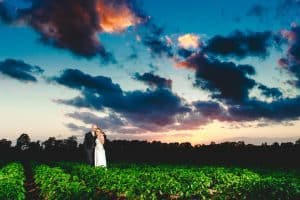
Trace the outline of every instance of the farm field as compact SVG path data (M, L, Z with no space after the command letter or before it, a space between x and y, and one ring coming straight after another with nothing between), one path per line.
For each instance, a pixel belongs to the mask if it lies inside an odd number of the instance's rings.
M18 163L10 163L8 164L1 164L0 167L0 199L17 199L15 200L21 199L19 200L25 199L25 193L24 182L25 180L24 169L22 165Z
M110 164L107 169L99 167L95 168L82 163L60 162L48 164L31 163L33 177L39 194L38 195L40 199L146 199L296 199L300 199L300 180L299 171L283 171L260 169L262 170L231 167L227 167L205 166L201 167L191 166L155 165L137 164ZM25 199L25 190L24 183L25 179L24 172L24 167L18 163L10 163L1 165L0 172L0 199Z
M288 172L275 170L267 170L263 169L259 170L233 167L223 167L205 166L201 167L191 166L156 165L136 164L110 164L107 169L99 167L95 168L82 163L60 162L47 164L31 163L33 177L37 186L40 199L296 199L300 199L300 177L298 171L292 171ZM24 169L21 164L14 163L1 166L0 178L1 180L0 199L25 199L25 190L23 186L24 178Z

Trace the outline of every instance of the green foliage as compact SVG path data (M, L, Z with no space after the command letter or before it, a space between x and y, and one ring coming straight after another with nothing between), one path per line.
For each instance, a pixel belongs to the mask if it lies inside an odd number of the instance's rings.
M77 176L85 182L88 187L92 189L95 194L98 191L109 191L114 193L118 196L123 196L129 199L300 199L300 177L281 172L268 172L266 175L257 173L253 170L237 168L211 167L170 166L166 165L153 166L147 165L120 165L122 164L111 165L108 169L102 168L95 168L84 164L72 163L57 163L56 165L61 167L69 173Z
M41 192L41 196L45 199L49 200L54 199L58 200L63 199L63 200L72 199L86 199L89 197L91 190L87 188L83 181L79 180L78 176L73 176L64 172L62 169L57 167L53 168L46 165L38 165L33 168L34 172L34 176L36 184L40 187Z
M25 199L25 192L24 183L25 179L23 166L21 164L17 163L11 163L0 169L0 199L1 199L21 200Z

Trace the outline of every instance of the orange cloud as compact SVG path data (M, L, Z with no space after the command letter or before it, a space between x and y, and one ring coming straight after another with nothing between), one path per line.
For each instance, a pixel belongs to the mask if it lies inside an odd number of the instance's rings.
M111 4L104 0L98 0L96 9L99 16L99 23L100 29L104 32L112 33L115 32L121 32L128 28L128 27L133 26L142 22L142 20L140 17L136 16L125 3L118 5L114 5L112 2Z
M296 40L296 36L297 37L295 33L292 31L285 30L281 30L281 33L282 37L286 38L288 41L292 41Z
M186 34L178 37L179 46L185 49L194 48L198 48L200 44L199 41L199 36L192 34Z

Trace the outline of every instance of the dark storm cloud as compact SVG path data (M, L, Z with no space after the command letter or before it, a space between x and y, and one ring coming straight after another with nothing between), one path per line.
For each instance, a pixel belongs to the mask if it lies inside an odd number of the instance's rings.
M135 73L133 77L133 78L140 81L145 83L146 84L152 87L170 88L172 87L172 81L171 79L167 79L154 74L149 72L143 74Z
M249 121L263 119L271 120L276 121L291 120L295 120L299 119L300 113L300 96L293 98L289 98L279 99L271 102L267 102L255 100L249 100L241 105L230 106L228 110L229 114L232 116L232 120L241 121Z
M14 18L13 14L13 10L12 12L9 7L3 2L0 1L0 21L5 22L3 23L8 23L8 24L13 22Z
M178 127L199 127L199 124L205 124L213 120L216 120L230 122L248 122L257 120L264 121L268 123L273 122L282 122L290 120L297 120L300 116L300 97L298 96L294 98L282 98L282 93L279 88L271 88L257 82L248 76L255 74L255 69L249 65L238 65L232 62L222 62L214 58L208 56L201 53L197 53L189 57L185 60L177 63L177 66L194 70L195 72L195 80L194 85L211 92L211 97L218 102L202 101L194 102L193 105L194 109L188 113L188 117L183 117L180 121L186 124ZM249 91L255 87L258 88L263 96L268 97L272 97L273 101L269 102L249 97ZM290 66L289 70L295 74L299 72L297 67ZM225 110L219 103L220 101L225 104L227 108ZM202 118L205 116L206 120Z
M218 103L213 101L194 101L193 104L197 111L201 112L204 116L210 118L215 118L213 117L219 118L216 116L220 116L222 115L220 114L225 112L223 107Z
M260 89L263 95L267 97L271 97L276 98L282 97L283 94L282 93L278 88L270 88L262 84L259 84L258 89Z
M34 66L26 63L20 60L8 59L5 60L0 62L0 74L16 79L23 82L37 82L37 77L36 79L35 75L39 75L43 73L45 71L38 66Z
M168 89L162 88L148 89L145 91L138 90L130 91L123 91L118 84L113 83L110 78L99 76L91 76L78 70L67 69L58 77L51 78L51 80L62 85L81 91L81 95L75 98L67 100L56 100L56 102L71 105L77 107L85 107L97 110L105 108L110 109L125 118L136 124L153 124L163 126L174 122L174 116L181 113L188 112L189 108L184 103L182 99Z
M253 88L256 84L256 82L247 76L255 74L255 70L252 66L248 65L237 65L232 62L222 62L216 59L207 57L201 53L197 53L192 55L184 61L178 63L179 67L189 68L195 70L195 81L194 85L203 89L211 92L213 98L228 100L235 102L241 102L248 98L249 90Z
M226 37L219 35L215 36L208 41L206 46L204 47L204 51L215 55L234 57L239 59L244 58L248 56L255 56L265 58L268 54L268 48L274 44L274 38L271 32L268 31L264 32L248 32L244 33L244 32L237 31Z
M219 102L209 100L207 101L198 100L191 103L190 106L191 109L190 112L179 115L176 118L176 124L173 124L167 128L170 130L187 130L196 129L213 121L213 120L224 121L231 121L227 112Z
M228 104L226 109L217 102L209 101L197 101L192 103L194 109L186 114L177 117L179 125L174 125L169 127L170 130L174 129L179 130L193 129L197 129L201 126L209 123L213 121L213 120L217 120L222 122L239 123L239 127L240 126L244 127L244 122L250 122L257 121L265 125L276 124L280 123L281 125L288 126L292 124L288 121L294 120L298 120L300 116L300 96L293 98L277 99L271 102L267 102L254 99L248 99L245 101L238 104L232 105ZM258 123L257 127L260 126Z
M95 57L97 55L101 56L103 62L117 63L115 59L101 44L97 34L105 32L110 33L121 32L130 26L133 26L140 23L144 20L140 13L135 12L134 2L127 0L112 1L104 0L31 0L31 7L25 8L15 9L17 12L14 17L3 1L0 5L0 18L7 23L11 23L20 21L26 25L33 27L40 35L40 40L45 44L58 48L70 50L73 54L89 58Z
M291 74L292 73L297 79L298 80L291 80L290 83L298 88L300 88L300 64L294 64L296 65L292 65L287 68Z
M110 113L109 115L104 117L100 117L92 113L88 112L72 112L74 113L69 113L65 115L67 116L77 120L81 121L86 124L95 124L103 129L116 130L125 125L127 124L115 113Z
M142 43L147 47L148 47L153 57L160 56L160 57L163 56L171 57L173 56L172 47L167 44L167 43L162 36L163 36L163 28L157 26L149 22L150 23L146 24L146 32L142 34L141 39Z
M199 101L193 102L193 106L197 108L193 112L189 112L189 117L180 121L190 124L190 126L197 127L202 124L206 124L213 120L216 120L226 122L246 122L259 121L264 124L277 124L279 123L285 126L289 125L288 121L294 120L298 120L300 116L300 96L292 98L283 98L277 99L271 102L262 101L255 99L249 99L239 104L233 105L227 105L227 109L224 109L219 103L210 101Z
M103 76L92 76L88 74L86 74L79 70L75 69L67 69L62 72L60 76L51 78L48 80L53 81L54 81L60 84L68 87L73 89L90 91L95 92L99 94L109 94L107 93L114 94L119 94L123 93L119 85L112 82L111 78Z
M294 81L295 80L288 81L296 87L300 88L300 27L293 23L290 30L282 30L281 33L282 33L282 37L286 39L288 44L288 47L286 52L286 56L282 58L280 58L278 62L282 69L286 71L297 79Z
M184 58L186 58L192 55L193 53L193 51L182 48L179 48L177 52L178 55Z

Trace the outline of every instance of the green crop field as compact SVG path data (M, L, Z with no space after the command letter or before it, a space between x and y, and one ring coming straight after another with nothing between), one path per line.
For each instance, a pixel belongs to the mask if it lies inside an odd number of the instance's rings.
M12 163L5 165L6 164L1 165L0 170L0 200L5 199L20 200L25 199L25 192L24 183L25 179L23 166L21 164L17 163Z
M293 199L297 200L300 199L300 175L299 171L283 171L275 170L238 168L236 167L220 167L206 166L200 167L192 166L158 165L134 164L111 164L106 168L97 168L80 163L62 162L47 164L31 163L32 172L40 199L59 199L63 200L70 199L240 199L251 199L255 200L262 199L280 199L284 200ZM9 163L0 165L0 199L25 199L26 192L24 186L25 179L23 166L18 163Z
M61 162L50 165L38 164L33 165L34 176L35 180L41 191L41 196L45 199L109 199L113 198L138 199L286 199L300 199L300 180L299 173L295 171L288 172L269 170L254 170L239 168L214 167L210 166L204 167L157 165L117 164L112 164L106 169L101 167L97 168L78 163L67 163Z

